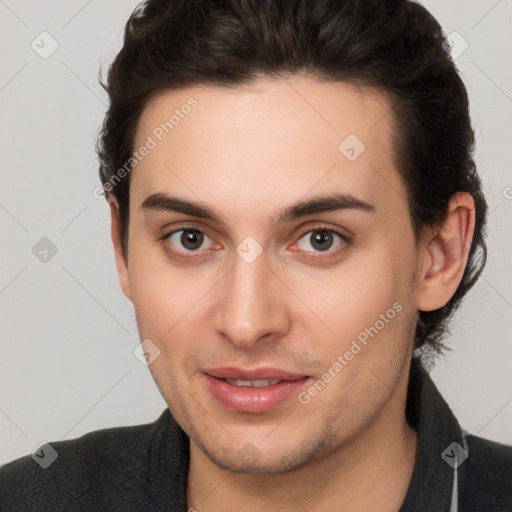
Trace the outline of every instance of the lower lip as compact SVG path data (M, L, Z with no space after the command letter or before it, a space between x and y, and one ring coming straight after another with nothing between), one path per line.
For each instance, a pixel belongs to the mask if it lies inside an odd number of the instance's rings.
M282 381L274 385L261 388L251 387L238 387L230 384L221 379L204 374L206 378L208 387L217 400L229 409L240 412L255 413L261 413L269 411L277 407L298 394L309 377L304 377L294 381Z

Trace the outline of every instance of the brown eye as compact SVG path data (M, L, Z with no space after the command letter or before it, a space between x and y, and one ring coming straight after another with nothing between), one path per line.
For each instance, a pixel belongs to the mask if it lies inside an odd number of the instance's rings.
M325 252L336 248L344 242L345 242L345 238L340 234L330 229L317 229L315 230L310 230L302 236L298 243L300 249L309 252L312 250L315 251ZM333 245L336 241L336 237L341 240L333 248ZM310 250L307 246L313 247ZM306 243L300 241L306 240Z
M210 238L202 232L198 230L194 229L181 229L167 236L167 240L174 246L180 250L185 252L190 251L196 251L201 248L206 238Z

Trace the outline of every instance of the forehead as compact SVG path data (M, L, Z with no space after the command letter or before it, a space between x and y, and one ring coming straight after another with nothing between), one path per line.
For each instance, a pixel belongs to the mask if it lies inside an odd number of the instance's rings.
M354 195L366 201L384 205L390 201L405 200L405 192L395 167L393 150L390 106L385 95L372 88L354 86L338 82L320 82L311 78L261 79L248 86L232 88L208 86L196 86L184 89L162 92L148 103L143 111L136 131L134 149L149 146L153 147L132 171L130 194L139 205L148 195L162 192L207 202L230 198L229 208L249 209L282 204L304 196L333 190Z

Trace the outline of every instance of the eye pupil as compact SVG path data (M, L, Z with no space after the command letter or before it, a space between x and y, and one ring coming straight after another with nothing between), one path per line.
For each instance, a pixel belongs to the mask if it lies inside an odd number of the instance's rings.
M198 248L202 246L204 235L200 231L196 230L192 230L184 230L181 236L181 240L180 240L184 247L188 249L193 250Z
M331 245L333 240L332 239L332 234L326 230L316 231L316 235L313 236L313 246L320 250L324 250L328 249ZM324 245L327 240L327 246ZM317 243L321 245L317 247Z

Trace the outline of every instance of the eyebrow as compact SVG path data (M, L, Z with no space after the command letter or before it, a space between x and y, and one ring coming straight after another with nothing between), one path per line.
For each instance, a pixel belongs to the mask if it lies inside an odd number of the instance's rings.
M357 198L349 194L336 193L315 197L314 198L296 203L279 212L277 216L270 219L275 223L281 223L296 220L300 218L315 214L346 210L356 210L367 212L374 213L376 209L372 204ZM221 224L223 223L220 216L211 208L205 205L162 193L156 193L147 197L141 204L141 209L148 211L154 211L175 212L197 217L217 222Z

